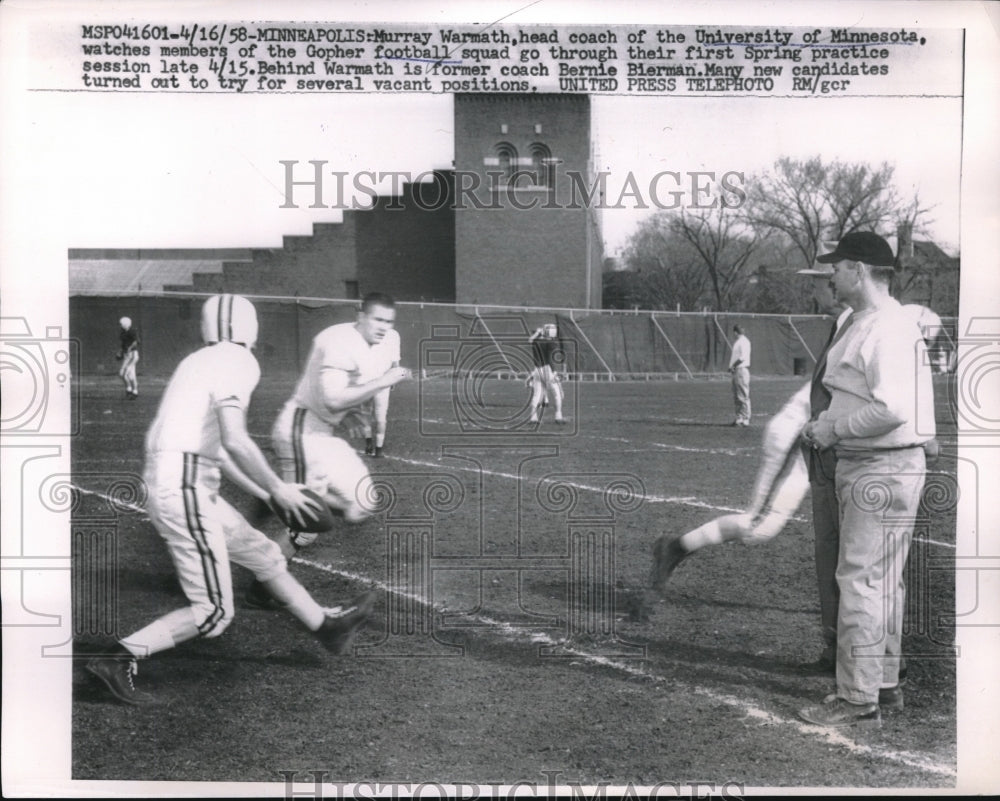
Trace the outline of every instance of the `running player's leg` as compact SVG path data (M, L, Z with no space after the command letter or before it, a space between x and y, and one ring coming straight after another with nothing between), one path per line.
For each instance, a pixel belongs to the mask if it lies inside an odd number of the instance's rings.
M531 422L539 422L539 413L543 402L545 398L545 383L540 368L533 369L529 379L532 393L530 404L530 418Z
M286 403L276 419L271 431L272 447L276 457L279 475L286 482L307 485L322 496L324 489L321 483L315 486L309 482L309 474L304 443L304 433L307 412L291 403ZM275 540L286 557L290 557L300 548L311 544L318 538L318 534L310 532L299 532L289 529L276 536Z
M376 457L382 457L385 442L387 426L387 419L391 390L387 387L372 398L372 414L374 434L374 450L372 454Z
M138 395L137 366L139 359L139 355L138 351L133 351L131 361L129 367L129 379L132 395Z
M178 580L188 602L186 607L169 612L121 641L123 647L138 658L146 657L200 636L207 637L218 636L227 628L234 615L233 593L224 531L218 515L218 501L213 504L210 493L200 488L151 493L148 509L155 527L165 543L174 565Z
M366 465L350 445L340 438L331 436L308 435L303 438L307 467L307 484L321 494L332 509L340 511L347 522L358 523L370 517L374 510L376 503L372 480Z
M563 422L563 405L564 395L560 380L550 366L546 365L545 369L545 374L546 384L553 399L556 422Z
M323 609L288 571L287 561L278 544L253 527L229 505L225 504L220 510L224 525L230 559L235 563L251 571L256 581L260 582L270 596L274 598L309 630L314 631L319 628L325 617Z

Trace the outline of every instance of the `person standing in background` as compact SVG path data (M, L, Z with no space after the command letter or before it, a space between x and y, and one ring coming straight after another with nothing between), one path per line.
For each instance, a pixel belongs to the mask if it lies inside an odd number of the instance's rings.
M136 369L139 358L139 338L138 333L129 317L125 316L119 320L119 331L120 349L115 358L122 362L118 375L124 381L126 396L129 400L135 400L138 396L137 370Z
M736 412L736 417L733 426L749 426L751 417L750 380L751 342L746 336L742 327L738 324L733 326L733 331L737 335L732 347L732 352L729 364Z
M532 348L533 369L529 375L528 384L532 392L530 403L531 422L540 423L542 407L546 406L550 395L554 404L555 422L560 425L565 424L562 407L564 396L555 367L559 352L558 327L550 323L536 329L528 338Z

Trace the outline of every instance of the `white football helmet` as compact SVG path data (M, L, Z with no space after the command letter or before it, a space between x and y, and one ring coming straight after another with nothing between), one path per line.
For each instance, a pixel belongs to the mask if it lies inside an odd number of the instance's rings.
M122 329L127 330L131 329L132 321L128 316L120 318L119 322Z
M211 296L203 306L201 317L201 332L203 341L207 344L213 344L222 341L230 341L251 348L255 346L258 334L258 322L255 308L251 302L240 295L224 294Z

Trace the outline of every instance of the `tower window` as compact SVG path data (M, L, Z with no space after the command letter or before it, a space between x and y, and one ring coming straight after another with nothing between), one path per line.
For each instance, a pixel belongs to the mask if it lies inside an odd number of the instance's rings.
M496 145L495 150L498 160L500 170L503 174L505 180L510 180L518 169L518 157L516 148L508 142L501 142Z
M552 188L555 182L554 168L555 162L548 147L542 143L537 142L530 145L531 170L534 177L534 181L537 186Z

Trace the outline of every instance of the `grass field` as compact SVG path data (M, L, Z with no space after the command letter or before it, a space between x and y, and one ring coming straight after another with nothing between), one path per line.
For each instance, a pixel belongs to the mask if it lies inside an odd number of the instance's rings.
M820 647L809 502L777 538L762 546L729 545L702 551L678 569L664 598L645 611L636 604L649 574L651 544L661 531L683 531L747 503L764 424L804 379L755 379L753 426L733 429L730 387L722 380L567 384L567 426L554 426L550 410L539 428L525 424L527 391L521 382L489 380L456 388L445 378L404 385L393 391L386 459L370 462L378 487L379 513L358 527L339 527L295 559L291 569L321 602L333 604L370 585L381 591L375 619L358 638L354 656L331 658L288 616L242 608L222 638L192 642L140 664L138 683L159 698L153 709L115 704L78 666L74 674L73 779L271 782L279 795L286 776L312 783L316 770L324 781L609 784L774 787L951 787L957 775L954 634L941 620L954 609L955 509L940 503L918 527L910 559L905 648L910 661L905 711L886 715L881 731L831 734L798 722L795 711L832 690L832 679L801 674L797 664L817 657ZM117 515L110 560L96 560L83 549L76 555L74 587L107 586L101 607L87 600L74 611L78 654L101 648L109 629L122 636L183 602L165 551L138 505ZM126 402L115 377L85 378L80 388L84 423L73 447L74 481L83 491L73 519L81 522L103 505L111 474L142 474L142 436L154 413L163 380L144 379L139 401ZM249 425L261 445L292 382L265 376L254 398ZM953 432L940 384L938 426L945 438ZM935 468L946 479L956 468L947 451ZM233 568L238 600L251 576Z

